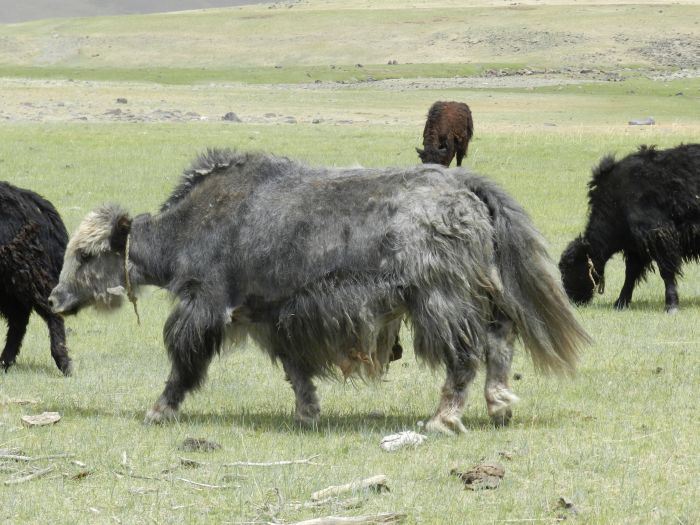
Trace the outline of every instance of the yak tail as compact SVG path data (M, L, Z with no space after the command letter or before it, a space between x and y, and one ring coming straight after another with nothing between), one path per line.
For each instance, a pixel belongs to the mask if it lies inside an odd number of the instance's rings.
M497 264L503 286L502 292L496 299L497 306L514 322L517 332L538 370L563 374L574 374L580 350L591 342L591 338L580 324L561 283L559 272L547 252L545 240L535 227L524 209L501 189L486 179L475 177L470 182L471 189L489 206L494 226Z

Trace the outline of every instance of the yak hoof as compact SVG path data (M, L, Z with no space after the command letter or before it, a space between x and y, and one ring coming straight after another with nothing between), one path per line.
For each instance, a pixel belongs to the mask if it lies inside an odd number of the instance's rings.
M510 407L490 415L490 418L493 425L497 427L503 427L507 426L512 418L512 411Z
M64 377L69 377L73 375L74 369L72 361L69 358L69 360L60 365L59 366L60 371L63 373Z
M175 419L177 415L177 411L171 407L157 403L152 409L147 412L143 423L149 425L156 424L161 424Z
M461 416L452 414L453 415L443 414L437 414L428 421L425 428L429 432L450 435L467 433L467 430L461 420Z
M666 313L670 315L674 315L678 313L679 312L679 308L676 306L666 307Z
M13 366L15 364L15 360L9 361L2 360L1 362L0 360L0 365L5 372L7 372L9 368Z
M316 405L311 404L309 405L297 406L294 417L294 421L301 426L311 428L315 428L318 424L320 417L320 407Z
M497 426L502 426L506 424L512 416L511 406L519 401L518 396L513 393L508 387L502 384L496 384L485 389L485 396L489 415L493 423Z

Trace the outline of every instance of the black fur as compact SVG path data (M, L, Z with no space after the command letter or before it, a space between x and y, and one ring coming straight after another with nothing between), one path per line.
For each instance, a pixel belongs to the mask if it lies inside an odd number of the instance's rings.
M1 365L6 369L15 363L32 310L36 311L48 325L51 344L51 353L58 368L67 376L71 371L71 362L66 350L64 324L62 318L51 312L47 301L52 288L57 284L67 241L67 233L58 213L49 202L33 192L18 188L6 182L0 182L0 317L7 319L8 329L6 343L0 359Z
M619 309L627 307L630 303L635 284L644 279L655 262L666 286L665 309L671 313L678 308L676 278L681 274L682 262L695 261L700 257L700 144L690 144L659 151L654 147L641 146L638 151L618 161L611 156L605 156L594 170L589 186L589 219L584 233L571 242L563 253L559 264L566 292L575 303L584 304L591 300L595 287L603 288L605 263L616 253L622 252L626 266L625 282L614 306Z

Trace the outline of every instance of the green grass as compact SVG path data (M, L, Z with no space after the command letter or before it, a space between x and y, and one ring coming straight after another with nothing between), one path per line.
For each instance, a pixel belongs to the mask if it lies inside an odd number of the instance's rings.
M106 317L89 310L67 320L75 377L62 378L50 359L46 326L34 315L17 366L0 376L0 449L16 448L31 456L68 453L73 456L26 464L0 460L0 521L10 523L287 523L315 516L405 512L410 524L554 523L563 513L556 501L566 495L579 509L566 522L593 524L690 524L700 522L700 460L697 443L700 414L700 266L689 263L680 282L681 312L674 317L663 314L663 285L655 273L638 288L629 311L611 310L625 274L619 255L606 268L607 291L578 313L595 342L583 355L576 379L560 380L538 376L521 348L512 369L523 377L511 385L522 400L508 429L490 426L482 394L483 374L476 379L465 415L467 436L431 436L423 447L386 454L377 446L384 434L415 428L434 411L443 377L418 365L409 349L381 384L319 383L323 415L318 431L301 430L292 424L293 396L281 370L250 345L213 360L205 387L185 400L179 421L155 428L141 424L145 412L162 390L169 366L161 334L172 301L163 290L145 289L139 300L140 327L129 305ZM320 165L413 165L428 105L438 99L467 100L475 115L476 134L465 163L500 183L525 206L549 242L554 260L586 223L586 185L592 168L604 154L626 155L642 143L666 147L700 138L698 79L655 82L630 69L623 82L526 89L380 89L368 82L361 87L314 90L280 84L372 78L470 76L487 67L578 63L582 47L494 56L484 46L465 58L464 47L426 46L427 40L473 33L477 21L513 37L517 28L582 33L603 49L620 31L631 37L696 33L694 5L589 6L513 6L464 8L462 1L420 2L414 10L395 0L356 3L344 11L337 0L316 0L286 9L249 8L210 13L47 21L0 27L0 74L4 80L0 127L0 178L40 192L56 205L71 231L91 208L107 201L119 202L133 213L155 212L193 157L209 145L262 149ZM213 116L234 110L245 122L127 123L70 121L83 106L97 115L123 95L134 113L173 108ZM391 493L364 494L361 509L293 510L279 502L306 501L314 490L380 473L388 475ZM484 459L499 461L507 468L504 482L494 491L468 492L448 473L453 466L470 467ZM224 466L235 461L272 461L316 456L317 465L253 468ZM23 428L20 416L58 410L63 420L51 427ZM188 453L178 449L185 437L203 437L222 444L220 451ZM15 486L2 483L35 466L55 466L47 476ZM299 124L264 123L266 112L294 116ZM651 115L658 121L655 127L627 127L628 119ZM50 54L80 37L78 54ZM199 468L184 468L181 456L203 462ZM205 490L181 479L227 487ZM404 347L411 348L410 331L403 331ZM399 66L385 66L387 59L399 59Z
M700 517L696 508L698 459L696 445L699 373L697 316L700 309L700 273L690 264L681 285L682 311L674 318L663 314L661 279L653 277L637 291L631 311L612 312L611 305L624 277L620 260L613 260L607 272L608 291L580 314L596 343L584 354L578 378L568 381L538 377L521 351L512 370L524 376L513 385L522 399L511 427L499 430L489 426L478 377L465 419L470 434L460 437L433 437L421 448L386 455L377 447L382 435L414 427L434 410L442 377L417 365L410 352L391 370L386 384L364 386L329 382L320 384L323 414L318 432L298 430L292 424L293 397L281 371L250 346L214 361L205 387L185 401L180 422L162 427L143 427L142 416L161 390L168 368L160 333L171 302L163 291L147 290L140 301L141 327L128 307L106 317L89 311L68 320L70 350L76 364L75 378L63 379L50 361L45 325L33 318L18 365L0 378L0 448L17 447L30 456L69 453L88 467L78 467L66 459L38 461L37 465L55 464L55 472L41 479L3 489L1 517L8 522L226 522L295 520L316 515L403 511L411 523L485 523L522 519L555 520L559 496L572 498L580 512L576 520L587 523L691 523ZM232 143L260 147L320 164L415 162L409 147L396 158L392 152L411 140L411 129L383 127L326 127L321 141L318 126L233 126L203 123L175 125L3 125L0 129L0 166L10 182L39 189L56 204L72 230L88 209L106 200L121 202L135 213L156 210L193 154L207 145ZM585 212L585 185L590 168L602 149L625 153L639 142L635 134L556 131L545 133L505 132L480 134L469 162L507 187L530 211L557 253L582 228ZM271 490L277 489L285 501L305 501L314 490L379 473L389 475L390 494L368 496L359 510L274 511ZM503 462L507 471L503 485L493 492L467 492L448 474L452 465L472 466L484 458ZM302 465L262 469L222 466L235 461L270 461L315 456L323 466ZM64 419L51 428L22 428L20 414L59 411ZM223 445L213 453L185 453L177 448L186 437L205 437ZM658 131L647 137L664 147L693 137ZM193 458L206 464L192 470L179 465L179 457ZM199 490L178 478L229 488ZM10 399L34 398L39 404L17 406ZM133 475L124 475L123 455Z

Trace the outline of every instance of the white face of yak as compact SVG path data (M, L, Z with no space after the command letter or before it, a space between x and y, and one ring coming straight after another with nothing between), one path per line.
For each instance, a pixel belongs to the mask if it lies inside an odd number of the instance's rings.
M73 314L87 306L93 305L99 308L111 309L121 305L124 294L124 252L131 225L131 220L125 211L114 205L106 205L89 213L68 243L58 285L52 291L49 298L49 304L54 312L65 315Z

